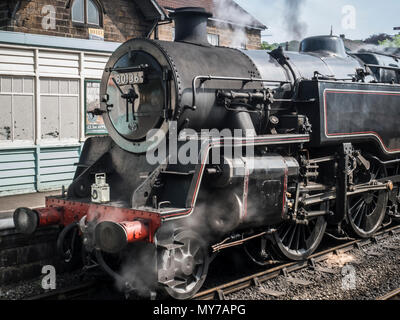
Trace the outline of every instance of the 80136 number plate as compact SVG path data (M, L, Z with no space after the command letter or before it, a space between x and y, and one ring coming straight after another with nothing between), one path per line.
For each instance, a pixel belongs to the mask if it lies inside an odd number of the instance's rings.
M144 82L144 74L143 70L138 72L119 73L113 76L113 77L118 85L123 85L140 84Z

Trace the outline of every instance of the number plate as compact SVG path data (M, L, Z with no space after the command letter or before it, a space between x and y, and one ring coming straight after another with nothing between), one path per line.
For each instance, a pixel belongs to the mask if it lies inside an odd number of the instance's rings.
M144 72L142 71L138 72L120 73L119 73L113 76L114 79L119 86L123 85L140 84L144 82Z

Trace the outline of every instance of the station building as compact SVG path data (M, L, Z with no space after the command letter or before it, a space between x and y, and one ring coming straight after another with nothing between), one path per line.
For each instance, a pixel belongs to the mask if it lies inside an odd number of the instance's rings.
M223 1L238 13L231 17L221 14L212 0L23 0L3 0L0 4L0 196L60 189L63 185L67 187L72 180L84 141L88 136L108 134L100 117L92 116L87 112L99 105L99 85L103 70L110 55L121 43L132 38L147 37L170 41L174 36L174 28L168 16L177 8L187 6L201 6L215 14L209 21L209 40L213 45L230 46L257 50L261 44L261 31L267 28L231 0Z

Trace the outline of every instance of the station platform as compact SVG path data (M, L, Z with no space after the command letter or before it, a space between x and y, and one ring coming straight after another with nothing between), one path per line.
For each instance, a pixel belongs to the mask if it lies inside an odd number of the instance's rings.
M14 227L12 218L14 210L19 207L37 208L45 206L45 197L53 195L60 195L62 190L55 190L57 191L45 192L39 192L19 195L0 197L0 230L9 229Z

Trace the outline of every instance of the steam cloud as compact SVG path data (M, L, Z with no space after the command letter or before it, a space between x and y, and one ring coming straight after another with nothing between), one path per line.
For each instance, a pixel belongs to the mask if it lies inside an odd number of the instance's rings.
M303 7L307 0L284 0L284 24L286 31L289 36L293 38L292 40L301 40L307 32L308 27L306 23L299 20L300 14Z
M358 52L372 52L370 51L386 54L396 55L400 56L400 48L390 47L386 47L382 45L364 44L359 47Z
M214 18L222 20L234 22L234 25L230 25L233 29L233 33L230 40L230 46L236 48L241 48L243 44L247 44L248 40L247 34L245 28L246 25L250 25L253 23L252 19L250 15L246 15L242 9L232 1L228 0L214 0ZM222 22L217 22L217 26L227 27L227 24Z

